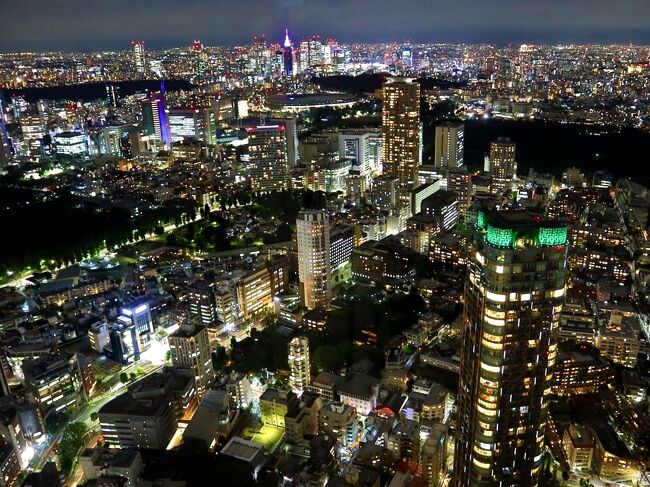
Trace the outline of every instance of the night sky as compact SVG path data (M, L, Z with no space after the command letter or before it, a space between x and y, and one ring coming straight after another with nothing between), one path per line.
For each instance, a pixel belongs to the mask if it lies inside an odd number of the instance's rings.
M132 39L144 39L149 48L186 46L196 37L206 45L230 45L249 42L253 34L265 33L270 40L281 40L283 28L288 27L296 38L314 33L336 38L343 42L430 41L434 42L553 43L564 42L609 43L613 42L650 44L650 0L229 0L0 0L0 51L94 50L127 48Z

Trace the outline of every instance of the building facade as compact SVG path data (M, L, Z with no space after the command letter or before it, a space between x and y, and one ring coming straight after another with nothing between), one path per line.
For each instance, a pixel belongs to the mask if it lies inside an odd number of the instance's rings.
M552 222L540 221L524 210L480 212L472 235L465 296L458 404L458 429L455 449L453 486L537 486L555 361L560 314L564 299L566 274L567 228Z

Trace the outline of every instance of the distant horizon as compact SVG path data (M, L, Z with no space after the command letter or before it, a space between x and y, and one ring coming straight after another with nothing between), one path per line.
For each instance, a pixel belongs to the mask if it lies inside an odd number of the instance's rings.
M197 38L210 47L248 45L255 34L266 33L269 41L282 42L287 27L295 40L314 34L336 38L346 44L403 42L410 40L415 43L486 44L504 45L526 43L552 45L562 44L629 45L650 45L650 10L646 0L504 0L404 0L397 2L390 0L239 0L235 2L220 0L116 0L80 3L75 0L22 0L18 2L0 0L3 15L1 53L95 52L124 50L133 39L142 39L155 51L187 45Z
M347 41L332 37L321 35L322 43L331 37L344 46L360 45L388 45L392 44L416 46L420 45L437 46L449 45L454 46L492 46L499 49L503 49L525 45L537 47L576 46L585 47L625 47L650 48L650 39L644 42L624 41L598 42L581 41L572 42L516 41L501 42L491 41L433 41L417 40L357 41ZM131 43L134 39L130 39L120 47L85 50L60 49L56 50L10 50L4 51L0 48L0 56L20 54L26 55L51 54L49 53L75 54L114 53L131 51ZM194 41L200 41L205 48L218 48L229 49L253 45L253 35L247 42L220 44L208 43L199 38L191 38L188 43L164 46L158 44L153 46L145 39L137 39L144 42L146 52L159 52L185 48L189 49ZM290 36L295 48L299 46L295 43L307 39L313 35L320 35L316 33L293 37L290 30ZM281 44L281 42L266 36L267 45L274 44ZM650 62L650 53L646 61Z

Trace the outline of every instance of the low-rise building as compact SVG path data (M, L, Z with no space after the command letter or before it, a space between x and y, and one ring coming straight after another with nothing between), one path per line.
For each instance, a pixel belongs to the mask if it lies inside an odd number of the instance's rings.
M165 449L177 428L179 420L191 417L197 406L196 387L192 371L188 369L167 367L161 372L154 373L130 385L126 392L106 403L98 412L102 434L107 444L111 446L122 448Z
M581 425L577 424L571 423L564 433L562 441L563 448L568 462L571 469L584 472L589 472L591 468L591 464L595 447L595 443L589 429Z

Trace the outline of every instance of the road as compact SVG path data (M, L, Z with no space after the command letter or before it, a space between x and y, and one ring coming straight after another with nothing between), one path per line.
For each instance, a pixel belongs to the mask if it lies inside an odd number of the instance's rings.
M88 428L89 432L95 433L89 436L86 447L95 445L99 438L99 424L91 419L92 413L97 412L107 403L117 396L125 392L127 385L119 383L119 385L111 390L94 395L77 415L69 421L72 422L83 422ZM29 471L40 471L44 465L50 458L61 438L63 430L58 433L39 450L31 461L28 467ZM164 366L160 365L134 363L121 370L128 372L130 368L143 367L147 372L138 378L140 379L160 370ZM72 476L75 477L78 469L76 469Z

